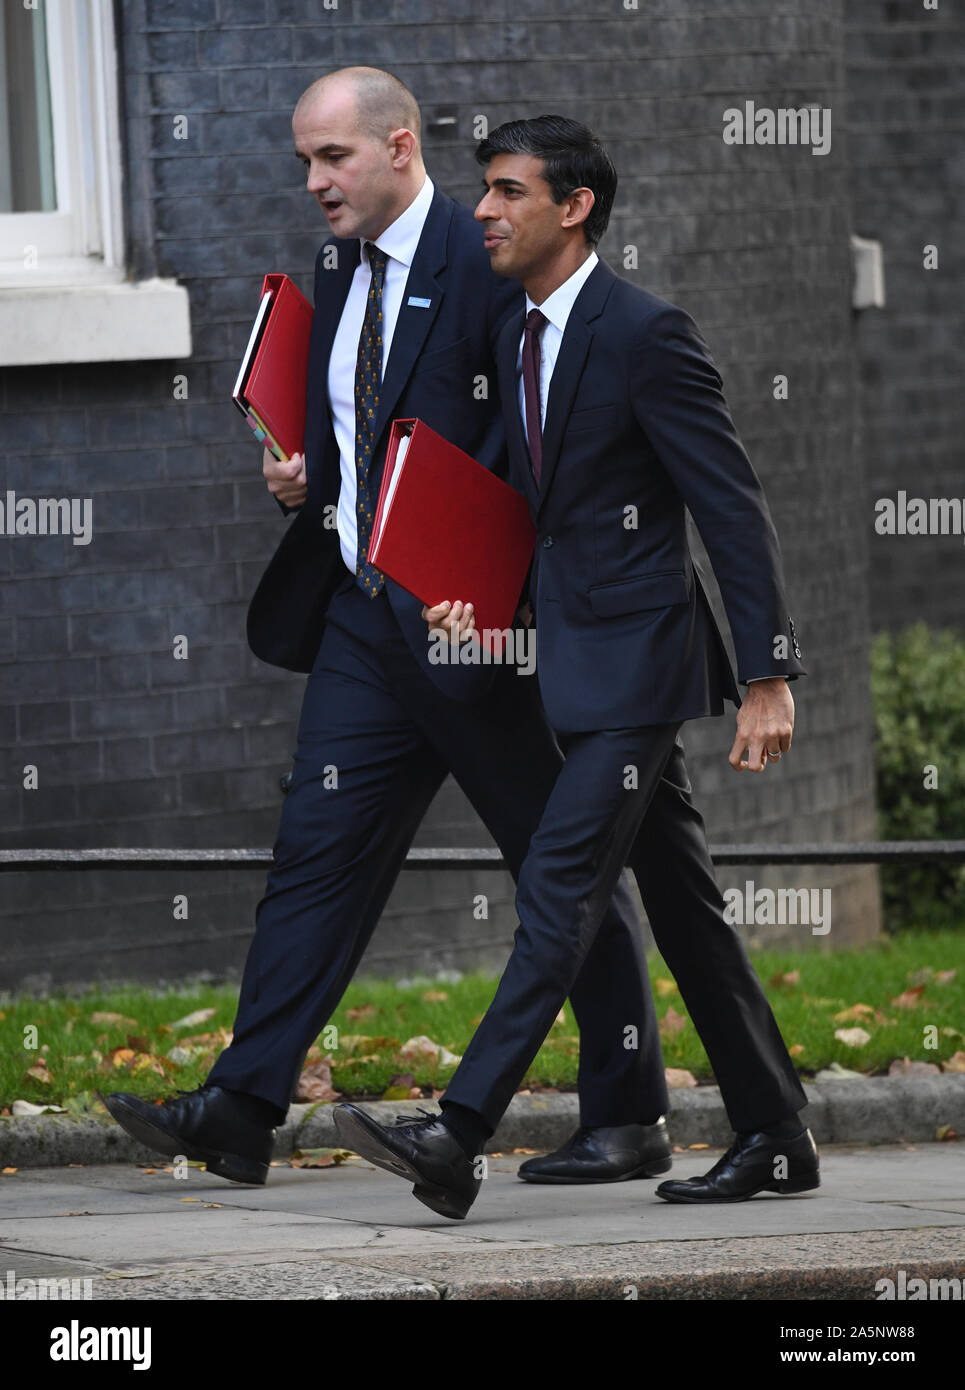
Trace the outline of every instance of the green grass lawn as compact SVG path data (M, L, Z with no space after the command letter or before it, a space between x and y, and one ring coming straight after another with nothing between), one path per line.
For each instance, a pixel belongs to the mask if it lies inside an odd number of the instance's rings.
M157 993L136 987L41 999L16 998L0 1007L0 1111L17 1099L79 1111L96 1106L96 1091L123 1090L154 1098L201 1084L232 1027L238 990L222 986ZM833 1062L869 1074L885 1072L896 1057L941 1064L965 1048L965 975L962 931L897 934L865 949L830 953L766 952L753 958L794 1061L805 1079ZM361 979L352 984L331 1023L338 1034L321 1037L318 1055L330 1055L333 1087L346 1097L380 1097L397 1078L412 1076L393 1090L394 1099L407 1094L410 1083L430 1094L446 1085L455 1064L402 1058L398 1050L407 1039L421 1034L460 1055L496 989L493 975L473 974L455 983L428 982L399 990L392 982ZM662 1025L665 1066L689 1070L699 1081L712 1079L706 1056L663 960L652 954L649 967ZM569 1003L525 1079L527 1087L575 1088L579 1043ZM871 1038L858 1047L836 1038L835 1030L863 1028ZM173 1026L189 1014L212 1009L208 1018Z

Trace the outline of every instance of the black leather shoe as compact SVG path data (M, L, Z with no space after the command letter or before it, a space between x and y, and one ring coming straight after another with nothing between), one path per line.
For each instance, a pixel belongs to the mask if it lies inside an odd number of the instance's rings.
M453 1134L437 1116L419 1108L425 1119L415 1120L408 1116L399 1116L397 1124L390 1128L381 1125L354 1105L343 1104L334 1108L333 1119L340 1138L346 1146L378 1166L413 1182L413 1195L438 1214L454 1219L464 1219L477 1195L482 1180L474 1175L474 1167Z
M810 1129L793 1138L779 1138L760 1132L738 1134L729 1149L705 1175L685 1180L669 1180L659 1185L655 1193L668 1201L686 1203L743 1201L763 1191L787 1194L808 1191L820 1186L818 1153ZM787 1160L782 1166L784 1177L775 1177L776 1162L782 1156Z
M665 1120L662 1116L654 1125L631 1124L614 1127L580 1127L557 1151L525 1161L518 1169L518 1176L525 1181L547 1183L605 1183L655 1176L669 1170L672 1165L672 1149Z
M108 1111L127 1133L147 1146L171 1157L181 1156L205 1163L207 1171L239 1183L263 1185L266 1181L275 1133L274 1127L257 1122L245 1113L244 1097L238 1097L218 1086L201 1086L196 1091L182 1092L158 1106L126 1093L112 1093L103 1098Z

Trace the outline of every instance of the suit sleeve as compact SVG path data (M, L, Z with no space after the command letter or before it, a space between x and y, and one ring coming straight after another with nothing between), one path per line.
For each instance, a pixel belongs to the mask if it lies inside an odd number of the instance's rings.
M723 395L721 379L694 321L684 310L668 305L646 318L635 337L631 366L631 390L635 417L690 512L708 552L721 591L736 650L739 681L744 682L783 675L789 680L805 673L793 622L788 613L780 547L761 484L739 439Z

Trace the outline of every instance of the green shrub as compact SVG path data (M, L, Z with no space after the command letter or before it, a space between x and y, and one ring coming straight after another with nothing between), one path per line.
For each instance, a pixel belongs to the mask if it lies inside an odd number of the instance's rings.
M872 645L872 685L874 700L879 832L884 839L965 839L965 641L958 632L933 630L920 623L897 634L879 633ZM883 867L882 880L886 928L958 926L965 924L965 864Z

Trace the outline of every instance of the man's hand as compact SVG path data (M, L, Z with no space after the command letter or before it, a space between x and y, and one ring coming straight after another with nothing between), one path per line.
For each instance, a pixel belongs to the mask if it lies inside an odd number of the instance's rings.
M305 501L307 494L307 484L304 455L296 453L287 461L280 461L275 458L269 449L265 446L263 458L263 471L269 492L287 507L294 508L300 507Z
M782 677L753 681L748 687L748 693L737 714L737 735L728 757L731 766L736 770L764 771L769 761L777 761L791 746L794 718L794 703L786 680Z
M429 625L429 631L440 631L446 633L450 642L456 644L468 638L474 631L475 618L472 604L464 604L458 600L453 603L446 601L432 607L424 606L422 610L422 617Z

